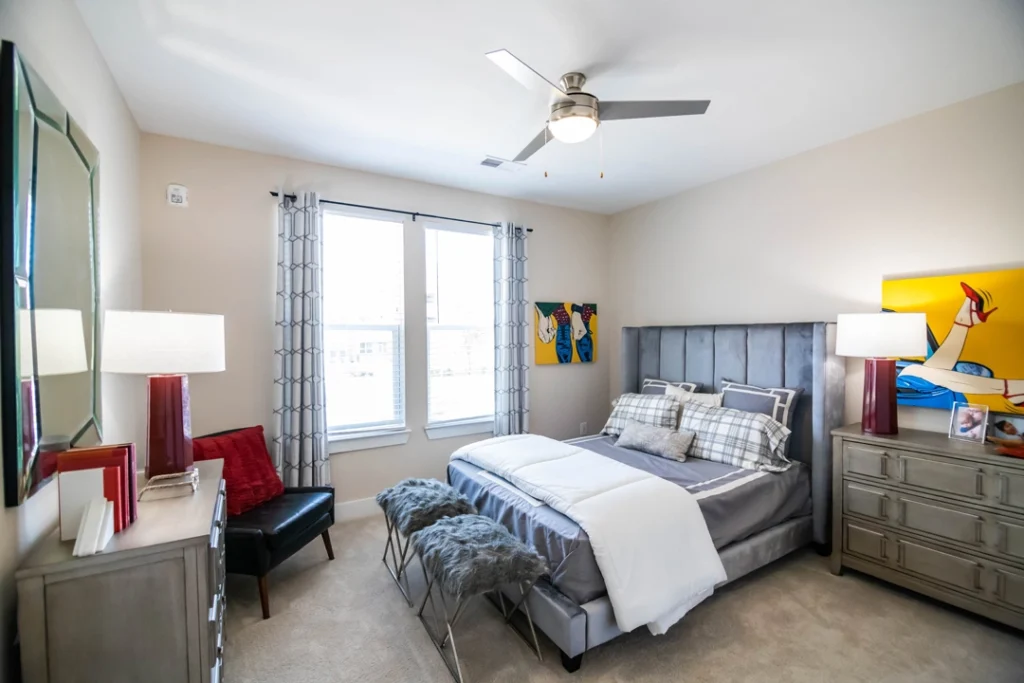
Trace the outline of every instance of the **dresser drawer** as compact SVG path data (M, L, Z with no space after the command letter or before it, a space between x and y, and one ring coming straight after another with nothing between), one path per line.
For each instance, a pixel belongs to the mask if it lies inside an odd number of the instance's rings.
M927 579L967 592L981 594L983 589L982 578L984 567L979 561L932 546L926 543L900 538L896 540L897 552L897 565L900 569Z
M995 581L994 601L1018 610L1024 610L1024 574L1003 568L994 569Z
M1002 470L998 470L995 475L997 482L997 502L1002 506L1024 512L1024 474Z
M977 500L984 499L985 474L982 468L967 462L962 464L928 456L904 452L900 452L897 459L897 480L900 484L941 493L954 495Z
M981 515L962 508L957 508L896 493L896 522L899 526L915 531L974 546L981 546L984 542L983 534L984 520Z
M893 458L887 450L857 443L843 442L843 473L851 474L884 480L889 477L892 462Z
M885 563L888 558L887 553L887 540L883 531L865 527L849 521L843 523L844 551L852 554L861 556Z
M843 481L843 513L860 515L882 521L888 518L889 499L888 494L885 490L872 487L855 482Z

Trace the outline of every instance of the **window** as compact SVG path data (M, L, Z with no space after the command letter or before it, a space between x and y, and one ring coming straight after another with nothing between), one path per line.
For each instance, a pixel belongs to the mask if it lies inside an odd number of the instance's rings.
M490 233L444 228L433 225L426 227L426 275L428 362L428 425L490 419L494 409L494 367L493 238Z
M397 429L404 427L404 224L399 222L324 211L324 332L326 409L329 432L335 433Z

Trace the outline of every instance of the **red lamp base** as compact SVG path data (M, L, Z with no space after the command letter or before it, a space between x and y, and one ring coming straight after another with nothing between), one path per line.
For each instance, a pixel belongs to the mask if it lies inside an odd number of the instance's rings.
M148 429L146 478L161 475L183 473L193 468L193 448L191 430L188 381L187 374L172 375L156 375L148 377Z
M896 386L896 370L895 359L865 359L865 366L862 423L862 431L869 434L884 435L894 435L898 433Z

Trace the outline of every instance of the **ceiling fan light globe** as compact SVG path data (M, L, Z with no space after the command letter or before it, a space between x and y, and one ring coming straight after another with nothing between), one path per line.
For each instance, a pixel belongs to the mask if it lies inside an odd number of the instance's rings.
M598 122L592 117L581 115L573 115L563 117L549 122L548 127L553 137L561 142L571 144L578 143L586 140L592 136L598 127Z

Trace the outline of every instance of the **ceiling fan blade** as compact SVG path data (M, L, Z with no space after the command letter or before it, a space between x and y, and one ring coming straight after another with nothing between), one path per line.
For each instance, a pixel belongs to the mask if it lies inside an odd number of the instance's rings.
M516 155L512 161L517 162L523 162L543 147L547 143L550 138L546 126L520 153Z
M526 88L545 92L550 88L563 95L567 94L562 88L550 81L505 49L487 52L485 56Z
M599 101L599 116L602 121L612 120L637 119L691 115L701 115L705 113L711 102L707 100L699 100L691 101L684 100L680 101Z

